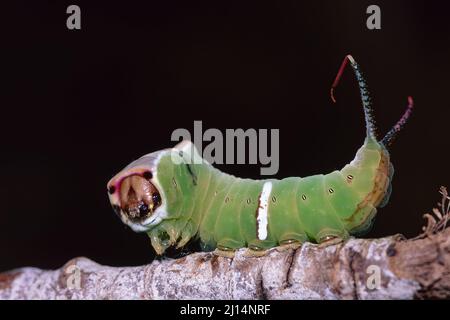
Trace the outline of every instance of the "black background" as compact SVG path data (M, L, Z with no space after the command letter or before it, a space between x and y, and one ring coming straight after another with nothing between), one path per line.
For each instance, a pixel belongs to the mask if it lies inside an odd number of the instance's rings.
M102 264L135 266L153 260L153 252L145 234L136 234L122 224L112 212L106 193L106 182L129 162L146 153L172 146L169 135L178 127L192 129L194 120L203 120L203 128L280 128L280 168L277 178L325 173L342 167L351 160L364 139L364 125L358 89L352 73L347 69L336 94L338 102L332 105L329 89L344 56L349 52L357 59L367 78L372 95L379 131L382 136L398 119L405 108L407 95L413 95L416 105L413 116L391 149L391 158L396 170L390 204L379 211L374 227L367 237L375 237L398 233L413 236L419 233L423 222L422 215L437 204L439 185L449 185L447 124L450 115L448 79L450 73L449 10L439 1L348 1L153 1L137 2L83 1L16 1L12 4L1 4L1 85L0 230L0 271L26 265L55 269L74 256L86 256ZM74 32L66 28L66 7L71 4L80 5L82 14L82 29ZM366 29L366 9L371 3L381 6L382 30ZM226 165L218 168L240 176L259 178L258 165Z

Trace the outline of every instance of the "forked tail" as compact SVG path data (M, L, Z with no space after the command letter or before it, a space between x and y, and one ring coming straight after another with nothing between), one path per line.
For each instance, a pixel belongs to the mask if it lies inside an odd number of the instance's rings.
M366 82L357 63L351 55L347 55L344 59L333 83L330 92L331 98L333 102L336 102L334 95L334 91L338 84L345 68L348 62L350 62L356 77L359 86L366 124L366 136L378 141L376 137L376 127L372 112L372 104ZM412 97L408 97L408 105L406 110L400 119L388 132L380 142L387 147L393 140L398 132L403 128L411 114L413 106L413 101Z
M388 132L381 141L383 145L387 146L386 147L390 145L398 132L403 128L410 116L411 115L414 104L413 98L410 95L408 98L408 105L406 110L402 116L398 121Z

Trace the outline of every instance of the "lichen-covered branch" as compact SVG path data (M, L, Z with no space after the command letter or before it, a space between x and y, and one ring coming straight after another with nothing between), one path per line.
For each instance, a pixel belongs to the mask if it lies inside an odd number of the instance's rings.
M168 259L137 267L110 267L100 265L86 258L75 258L58 270L48 271L32 268L23 268L0 274L0 299L7 299L401 299L424 298L450 298L450 228L435 234L430 234L421 239L405 240L401 235L377 239L351 239L346 242L325 247L307 243L300 248L280 250L276 247L261 257L248 257L244 249L237 251L234 258L221 257L211 253L195 253L179 259Z

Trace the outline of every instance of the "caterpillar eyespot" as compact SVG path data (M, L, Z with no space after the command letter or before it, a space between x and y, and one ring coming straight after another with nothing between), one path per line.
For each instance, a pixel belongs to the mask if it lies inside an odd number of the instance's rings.
M156 252L161 255L170 246L182 247L192 238L201 239L201 248L218 248L229 252L244 246L256 251L263 250L279 245L309 241L320 242L335 238L344 239L351 235L360 234L368 230L378 208L385 206L390 196L393 170L387 147L405 124L411 113L413 102L409 96L407 109L401 118L380 141L375 134L375 125L372 117L371 104L366 85L355 60L350 56L346 56L331 88L331 98L335 102L334 93L345 66L350 63L358 81L366 125L366 137L354 160L339 170L326 174L321 174L300 178L294 177L283 179L258 180L240 179L216 169L206 161L187 163L188 159L201 158L192 142L184 141L172 148L154 152L133 162L109 181L107 187L110 201L114 210L121 220L135 231L147 233ZM181 164L171 160L181 156ZM366 180L373 183L358 183Z
M160 193L153 193L152 195L152 199L153 203L155 206L159 206L161 203L161 198L159 194Z
M149 211L149 206L147 204L143 203L141 203L138 208L139 210L140 217L141 216L145 216Z
M151 171L147 171L143 173L143 177L148 180L151 180L153 177L153 175Z

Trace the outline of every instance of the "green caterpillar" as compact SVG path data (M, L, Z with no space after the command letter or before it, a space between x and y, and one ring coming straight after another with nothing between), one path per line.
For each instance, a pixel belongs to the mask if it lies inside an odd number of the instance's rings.
M169 246L184 247L190 239L199 238L205 248L216 248L222 251L231 251L244 247L258 252L278 245L299 244L309 241L320 243L331 240L339 240L366 232L371 225L378 207L383 207L388 201L391 191L391 182L394 171L386 148L397 133L407 121L413 106L412 97L407 98L409 102L406 112L381 141L377 140L371 112L371 104L365 82L356 61L350 55L345 57L331 90L331 96L334 102L333 91L349 61L358 81L366 123L366 137L355 158L341 170L302 178L291 177L280 180L273 179L261 180L241 179L220 171L201 159L194 145L188 141L184 141L172 148L148 154L133 162L109 181L107 185L111 204L121 220L135 231L148 233L153 247L158 254L162 254Z

